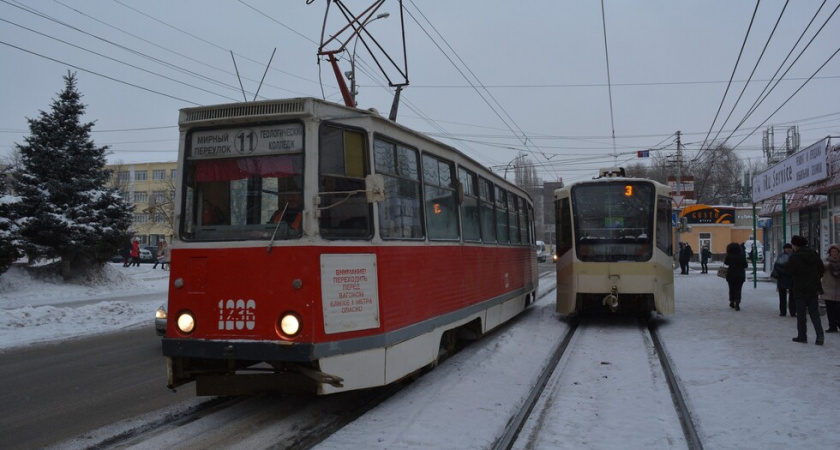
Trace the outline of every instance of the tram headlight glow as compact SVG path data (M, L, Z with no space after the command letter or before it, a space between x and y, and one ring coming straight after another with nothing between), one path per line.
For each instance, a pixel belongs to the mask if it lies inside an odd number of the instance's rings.
M179 314L177 320L177 326L179 330L183 333L188 334L194 331L195 325L195 321L194 317L191 312L187 311Z
M285 337L295 337L301 332L301 321L299 316L292 312L282 314L278 323L280 333Z

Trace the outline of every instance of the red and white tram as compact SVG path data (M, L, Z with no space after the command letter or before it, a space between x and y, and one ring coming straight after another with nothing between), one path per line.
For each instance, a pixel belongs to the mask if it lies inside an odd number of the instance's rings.
M527 193L452 148L371 112L310 98L299 98L188 108L180 112L179 184L176 195L177 238L172 247L167 329L162 345L168 364L168 385L173 388L195 380L198 395L235 394L257 391L304 391L324 394L389 384L432 364L463 335L478 336L518 315L535 297L538 281L537 263L534 257L533 205Z

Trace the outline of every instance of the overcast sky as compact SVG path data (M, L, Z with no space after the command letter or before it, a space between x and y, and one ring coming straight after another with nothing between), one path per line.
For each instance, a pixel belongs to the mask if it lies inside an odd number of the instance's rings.
M680 129L687 158L699 151L704 141L727 141L743 159L761 162L763 130L774 125L776 148L783 147L788 127L798 125L803 147L829 135L840 136L840 56L833 56L840 46L840 11L817 33L840 2L811 0L790 1L768 45L768 40L785 4L783 0L762 1L749 28L757 2L743 0L659 1L604 0L604 17L599 1L404 0L405 44L409 83L403 92L397 121L452 145L500 173L521 151L530 155L543 181L573 181L593 177L599 167L635 163L637 150L675 153L675 132ZM93 137L98 145L111 145L110 164L176 160L178 110L183 107L243 101L231 54L232 50L248 100L252 100L273 50L277 50L257 98L267 99L312 96L342 103L332 69L316 57L328 0L159 1L99 0L0 1L0 159L7 157L28 132L27 119L49 110L68 70L76 72L86 108L85 121L96 121ZM389 114L393 92L360 42L357 48L358 106ZM367 24L368 29L394 60L403 63L399 2L386 0L377 13L389 12L391 16ZM749 117L744 118L772 78L780 78L813 37L813 42ZM346 23L334 3L329 12L326 34L334 34ZM344 0L357 13L374 0ZM351 40L349 51L341 55L341 71L350 71ZM400 83L399 73L389 69L392 82Z

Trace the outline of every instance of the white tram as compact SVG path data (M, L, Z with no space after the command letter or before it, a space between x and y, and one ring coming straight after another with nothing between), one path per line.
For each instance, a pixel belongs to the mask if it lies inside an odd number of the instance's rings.
M606 312L623 313L644 313L655 311L661 314L674 313L674 287L672 221L672 201L669 187L651 180L625 177L623 168L602 169L600 178L573 184L555 191L556 236L557 242L557 311L563 315Z

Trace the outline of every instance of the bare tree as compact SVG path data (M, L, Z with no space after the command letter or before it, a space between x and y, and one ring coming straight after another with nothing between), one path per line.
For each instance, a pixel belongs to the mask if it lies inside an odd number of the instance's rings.
M745 193L742 182L745 170L752 175L762 170L758 165L751 165L748 169L744 162L737 156L733 149L725 146L718 146L701 152L693 157L684 156L680 166L674 154L667 155L661 154L653 156L648 167L637 164L631 166L628 175L646 177L662 183L667 183L668 177L672 177L679 172L682 177L694 177L694 191L696 203L729 203L743 201Z
M147 212L153 217L160 215L166 225L170 235L174 229L175 219L175 203L174 198L176 186L174 181L171 177L167 177L165 181L159 187L163 187L164 195L152 195L149 200L149 207L143 212Z
M694 176L695 199L699 203L728 203L737 201L743 196L742 181L742 175L745 169L745 164L735 153L731 147L719 146L704 151L688 164L689 174Z
M514 178L514 183L524 189L537 189L541 187L542 181L538 176L534 164L526 154L521 153L513 160Z

